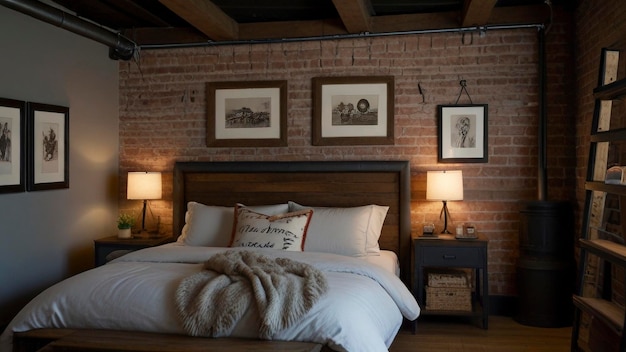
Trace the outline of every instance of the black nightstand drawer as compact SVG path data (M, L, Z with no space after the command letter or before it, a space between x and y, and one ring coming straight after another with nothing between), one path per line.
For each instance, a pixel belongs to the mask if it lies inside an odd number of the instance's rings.
M417 260L432 266L453 266L460 267L465 266L472 267L476 266L476 263L480 263L481 256L479 251L474 248L432 247L424 247L420 254L421 254L422 258L416 258Z
M95 257L95 266L99 266L105 264L108 258L112 253L117 252L113 259L121 254L145 248L152 247L175 241L177 239L169 236L154 238L142 237L123 239L121 239L116 236L105 237L94 241Z

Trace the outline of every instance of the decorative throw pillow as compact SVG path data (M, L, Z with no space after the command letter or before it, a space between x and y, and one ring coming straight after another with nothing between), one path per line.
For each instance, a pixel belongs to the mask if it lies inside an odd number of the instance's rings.
M313 209L314 213L308 232L304 251L323 252L354 256L379 255L380 249L378 241L389 206L370 205L355 207L308 207L289 201L289 211L295 211L305 209Z
M253 211L244 206L238 205L235 208L235 218L233 228L231 247L247 247L280 249L290 251L303 251L307 231L313 210L309 209L293 212L275 215L268 215Z
M234 217L234 207L212 206L206 205L192 201L188 203L185 218L185 224L178 239L178 242L193 246L228 247L231 240ZM265 214L273 215L288 212L288 205L286 203L270 205L251 206L248 208Z

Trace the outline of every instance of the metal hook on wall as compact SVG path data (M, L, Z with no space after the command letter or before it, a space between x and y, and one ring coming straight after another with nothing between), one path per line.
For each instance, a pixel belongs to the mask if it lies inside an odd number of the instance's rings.
M466 43L465 39L466 35L466 32L463 32L462 35L462 44L465 45L469 45L473 44L473 32L469 32L470 36L470 40L469 43Z
M418 89L420 96L421 94L422 100L421 104L425 104L425 95L421 85L421 82L418 82Z
M477 29L468 32L464 31L462 34L462 44L465 45L472 45L473 43L474 35L475 31L481 39L482 38L486 36L487 28L486 26L480 26L478 27L474 27ZM466 42L466 34L469 33L469 42Z
M485 37L487 32L487 28L485 26L481 26L481 28L480 26L478 30L479 36L480 38L484 38Z
M462 79L461 79L459 83L461 87L459 94L455 103L456 104L458 104L460 98L463 92L467 95L470 101L470 104L473 104L471 97L468 92L466 86L467 88L467 84L466 80Z

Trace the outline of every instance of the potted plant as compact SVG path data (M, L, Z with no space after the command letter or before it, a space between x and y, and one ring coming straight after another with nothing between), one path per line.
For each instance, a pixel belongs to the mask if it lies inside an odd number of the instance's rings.
M134 224L135 220L133 216L131 214L123 213L119 216L117 223L118 229L118 237L121 238L130 238L132 237L131 233L131 229Z

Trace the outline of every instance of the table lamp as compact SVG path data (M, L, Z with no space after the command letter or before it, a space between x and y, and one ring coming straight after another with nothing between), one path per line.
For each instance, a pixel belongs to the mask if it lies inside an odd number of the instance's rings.
M134 200L143 200L142 221L141 232L145 232L145 220L147 204L147 200L158 199L162 198L162 189L161 172L128 172L127 199Z
M463 200L463 184L462 171L458 170L453 171L427 171L427 184L426 199L433 201L443 201L443 207L440 214L440 219L442 214L444 215L444 229L440 232L443 234L450 234L450 232L447 228L449 213L447 205L447 201L452 201Z

